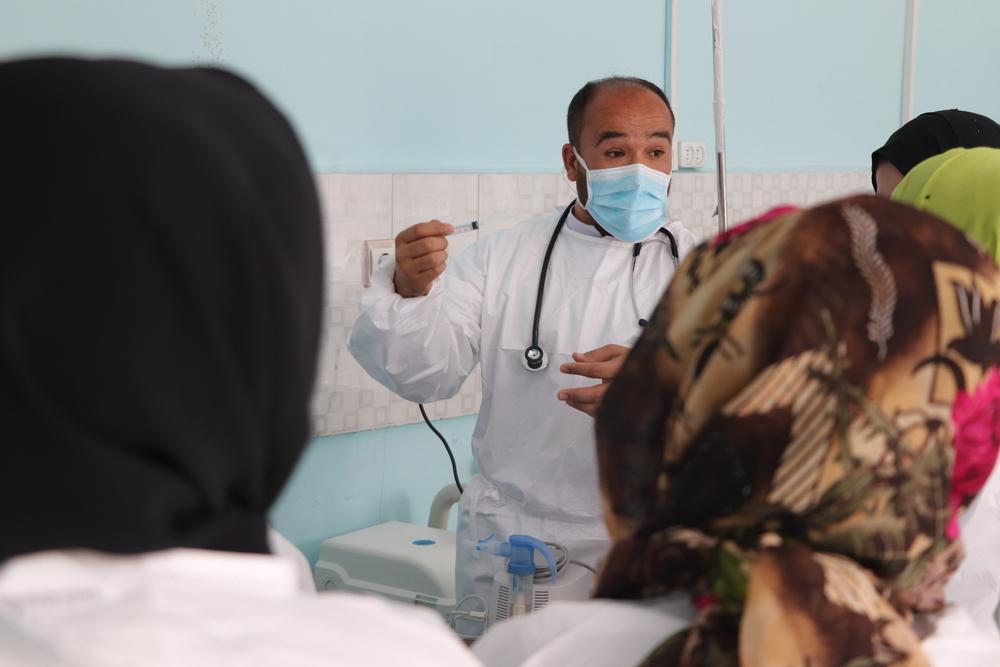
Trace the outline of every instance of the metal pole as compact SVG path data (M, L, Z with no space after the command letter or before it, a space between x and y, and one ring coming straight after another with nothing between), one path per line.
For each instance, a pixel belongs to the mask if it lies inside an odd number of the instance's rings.
M714 63L714 101L715 139L717 178L719 233L725 232L728 228L728 220L726 180L725 135L725 106L723 68L722 9L722 0L712 0L712 20Z
M904 124L913 118L914 91L915 82L917 29L919 12L919 0L907 0L906 9L906 25L905 30L901 104L900 111L900 125Z
M670 39L668 68L669 76L669 85L668 98L676 110L677 88L677 42L679 18L679 7L681 0L669 0L670 13L669 38Z
M680 0L665 0L666 26L666 33L668 42L665 54L665 65L664 74L667 86L665 91L673 109L676 113L677 107L677 42ZM674 138L671 143L672 152L671 156L672 168L676 169L679 161L676 120L675 116Z

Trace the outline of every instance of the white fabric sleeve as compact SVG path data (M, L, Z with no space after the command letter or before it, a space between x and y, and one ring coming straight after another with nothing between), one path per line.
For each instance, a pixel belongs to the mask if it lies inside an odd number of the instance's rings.
M312 595L316 594L316 586L311 566L308 560L299 548L269 524L267 524L267 539L271 553L280 558L290 561L296 569L299 588L305 594Z
M488 254L487 244L481 241L450 263L444 274L434 282L429 293L424 297L404 298L397 294L393 285L394 261L387 261L373 274L371 285L362 296L361 311L353 327L348 346L352 355L371 377L404 399L422 403L450 398L456 394L479 360L484 281Z

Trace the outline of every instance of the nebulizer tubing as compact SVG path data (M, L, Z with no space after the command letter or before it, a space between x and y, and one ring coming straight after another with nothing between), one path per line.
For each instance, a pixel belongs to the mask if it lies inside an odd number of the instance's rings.
M555 557L555 571L557 575L561 573L569 561L569 557L568 550L560 544L552 542L545 542L545 544L553 553ZM550 579L550 573L548 564L541 566L536 566L534 574L534 582L541 582Z
M596 575L597 573L596 568L582 561L570 558L568 550L562 544L551 542L546 542L546 544L556 555L556 571L560 575L567 565L572 564L588 570ZM547 566L537 566L535 573L535 582L543 581L549 578Z
M592 566L584 562L577 560L570 560L569 563L583 568L588 570L595 575L597 575L597 570Z
M468 594L456 603L454 609L446 614L447 623L455 630L455 621L460 618L466 620L481 623L484 633L488 623L488 603L483 597L477 594ZM478 600L482 607L482 611L472 610L462 610L461 606L470 600Z

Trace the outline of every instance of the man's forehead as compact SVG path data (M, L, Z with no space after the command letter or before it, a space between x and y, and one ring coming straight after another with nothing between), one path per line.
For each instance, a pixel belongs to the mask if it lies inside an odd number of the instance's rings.
M672 129L674 124L672 115L665 102L652 91L634 84L620 84L603 87L597 91L585 110L582 130L588 133L614 131L627 132L639 125L660 125L656 129Z

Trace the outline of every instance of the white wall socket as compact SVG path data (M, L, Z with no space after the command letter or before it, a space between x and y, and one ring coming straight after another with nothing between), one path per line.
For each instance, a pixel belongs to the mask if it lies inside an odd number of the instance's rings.
M678 149L678 166L681 168L699 168L704 166L706 161L706 145L702 142L698 142L680 141Z
M363 240L361 263L362 267L362 283L365 288L370 287L372 274L387 257L394 257L395 243L394 239Z

